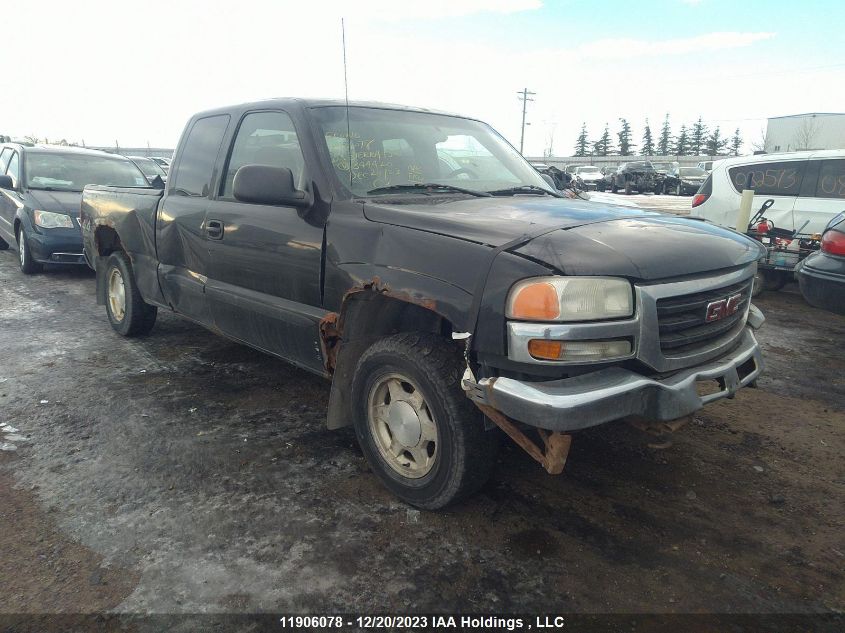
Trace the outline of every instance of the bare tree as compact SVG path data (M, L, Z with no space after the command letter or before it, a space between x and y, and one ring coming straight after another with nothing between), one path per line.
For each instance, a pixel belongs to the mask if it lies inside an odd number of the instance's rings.
M766 152L767 130L765 127L761 127L760 134L756 140L752 140L750 143L753 151L758 152Z
M814 115L808 118L804 118L795 134L794 141L794 150L805 150L812 149L817 135L820 130L820 123Z

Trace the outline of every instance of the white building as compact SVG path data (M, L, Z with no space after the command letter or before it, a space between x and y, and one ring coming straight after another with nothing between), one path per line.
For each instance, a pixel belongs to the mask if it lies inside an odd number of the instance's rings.
M845 148L845 113L807 113L801 114L768 118L765 142L765 151L769 153L808 150L841 149Z

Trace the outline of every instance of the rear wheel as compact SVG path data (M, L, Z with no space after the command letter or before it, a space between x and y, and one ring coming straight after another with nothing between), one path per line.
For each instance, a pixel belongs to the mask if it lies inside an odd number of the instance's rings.
M465 396L460 386L464 363L459 349L445 340L430 334L413 333L395 335L376 342L361 357L356 368L352 384L355 432L363 452L371 467L387 488L406 502L423 509L438 509L477 490L489 478L500 437L496 431L485 431L482 415Z
M112 254L106 262L105 276L106 284L106 307L109 320L114 330L120 334L128 337L146 334L151 330L155 323L157 312L157 308L144 302L137 287L132 270L131 263L126 255L119 251Z
M33 274L43 271L43 265L35 261L32 256L31 252L29 248L27 235L24 227L20 226L17 232L18 249L19 257L19 264L21 271L25 274Z

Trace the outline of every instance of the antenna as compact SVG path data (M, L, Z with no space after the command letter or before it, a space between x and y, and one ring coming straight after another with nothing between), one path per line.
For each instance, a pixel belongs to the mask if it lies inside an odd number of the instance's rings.
M352 189L352 158L353 154L352 149L352 142L350 126L348 90L347 67L346 47L345 28L344 18L341 18L344 76L345 101L346 111L347 135L347 143L349 158L349 168L350 190Z

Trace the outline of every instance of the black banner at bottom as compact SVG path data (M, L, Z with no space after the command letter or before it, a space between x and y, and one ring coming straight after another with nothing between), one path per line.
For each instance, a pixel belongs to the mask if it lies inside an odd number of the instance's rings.
M545 614L541 615L507 614L496 615L438 614L391 615L333 614L167 614L146 615L126 614L0 614L0 633L124 633L179 633L200 632L227 633L254 633L294 631L484 631L497 632L530 631L541 633L554 633L560 631L630 633L650 632L667 633L845 633L845 615L834 613L816 614Z

